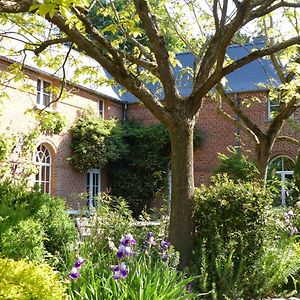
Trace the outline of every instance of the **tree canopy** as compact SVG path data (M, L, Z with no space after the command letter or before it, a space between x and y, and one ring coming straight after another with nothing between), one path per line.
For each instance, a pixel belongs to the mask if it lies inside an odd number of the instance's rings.
M153 113L156 118L166 126L170 134L172 153L172 201L169 234L170 240L181 254L181 266L187 265L191 256L194 233L194 224L192 218L194 186L193 155L193 128L204 97L230 73L255 60L282 51L287 48L293 49L297 60L300 39L298 31L293 35L285 34L279 39L275 39L241 58L234 60L226 57L226 49L232 43L239 32L249 24L276 13L278 17L298 16L299 0L210 0L206 1L192 0L174 1L136 0L126 1L126 9L117 10L114 1L108 1L105 7L98 9L95 18L110 18L112 23L95 26L91 19L91 10L99 1L65 0L46 0L42 1L30 0L0 0L1 24L7 24L2 34L23 41L27 50L32 51L37 55L41 55L52 45L60 43L70 43L95 61L109 72L120 85L124 87L143 103ZM193 84L190 94L186 96L181 95L174 69L177 63L172 47L169 47L166 37L175 35L179 44L196 55L194 70L189 70ZM162 98L151 91L145 83L145 80L158 83L162 92ZM12 35L8 23L17 25L18 29ZM45 19L36 19L37 15ZM129 40L131 47L126 47ZM62 57L62 63L67 59Z

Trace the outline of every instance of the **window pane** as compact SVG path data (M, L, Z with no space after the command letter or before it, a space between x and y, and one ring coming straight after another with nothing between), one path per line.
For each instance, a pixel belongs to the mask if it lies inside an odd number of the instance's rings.
M37 81L37 91L40 92L41 90L41 81L39 78Z
M48 94L44 94L44 103L42 103L46 106L48 106L50 103L50 95Z

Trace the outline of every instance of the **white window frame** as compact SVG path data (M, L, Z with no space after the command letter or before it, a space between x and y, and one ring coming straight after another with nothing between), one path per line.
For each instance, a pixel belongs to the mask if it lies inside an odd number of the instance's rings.
M95 169L91 169L87 170L87 180L89 177L89 181L88 183L88 179L86 183L87 189L87 200L88 208L90 209L94 207L95 205L95 199L101 192L101 169L93 168ZM98 176L98 180L95 184L94 179L94 175L96 175ZM96 192L94 189L98 188L98 190Z
M104 118L104 101L102 100L98 100L98 111L99 115L103 120Z
M285 186L286 177L289 175L293 175L295 171L291 170L285 170L282 160L281 163L282 169L279 171L274 172L280 176L281 186L281 202L282 206L286 206L286 199L287 191L285 187ZM270 161L269 165L271 165L275 160L280 159L286 158L294 162L290 157L286 156L277 156Z
M45 80L40 78L38 78L37 81L37 93L36 102L37 108L42 108L49 107L49 104L50 106L52 96L50 91L46 91L45 85L48 84L48 86L47 88L51 86L51 82ZM49 97L49 101L46 101L47 97ZM40 83L40 91L39 88L39 81Z
M275 110L272 109L272 107L275 107L279 109L280 102L279 98L278 101L272 100L271 102L270 97L268 97L268 120L272 120L274 117L276 115L271 113Z
M35 164L37 168L37 172L34 178L34 184L38 186L41 192L45 193L46 194L51 194L52 164L52 160L51 153L47 147L43 144L41 144L37 146L37 147L34 154L34 164ZM49 179L48 181L46 177L46 175L48 169ZM39 157L39 153L43 154L41 160ZM42 173L44 170L44 180L42 180ZM49 187L47 192L46 183L47 182ZM47 162L47 158L49 158L49 162ZM39 151L39 148L43 148L41 149Z

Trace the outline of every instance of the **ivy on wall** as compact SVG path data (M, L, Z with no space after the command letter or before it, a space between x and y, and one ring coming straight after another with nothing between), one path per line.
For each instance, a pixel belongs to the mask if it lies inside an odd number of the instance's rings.
M123 134L122 129L116 120L106 120L102 119L91 110L87 110L80 113L72 129L72 138L70 146L72 153L71 157L69 158L75 168L81 171L85 171L91 168L97 168L105 165L110 161L114 161L122 157L123 153L127 153L128 150L126 145L123 140Z
M104 120L100 118L91 111L87 111L80 114L72 130L72 140L71 145L72 155L70 159L76 169L83 171L93 168L106 167L112 194L117 196L121 196L127 200L135 215L139 215L144 207L149 205L155 194L165 189L167 182L167 175L170 158L170 143L167 129L161 124L150 125L146 126L138 123L130 122L119 123L115 120ZM201 138L199 130L195 130L194 146L200 146Z

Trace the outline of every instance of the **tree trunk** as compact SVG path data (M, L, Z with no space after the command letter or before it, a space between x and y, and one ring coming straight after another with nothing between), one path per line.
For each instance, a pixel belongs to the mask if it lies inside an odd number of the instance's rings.
M269 143L265 142L260 142L260 143L256 145L256 162L258 170L259 171L258 178L264 180L264 183L266 183L267 173L267 169L270 156L271 149L272 147Z
M194 242L194 222L192 217L193 209L194 181L193 139L194 120L185 121L175 125L173 129L169 129L170 134L171 146L172 185L172 191L171 210L169 232L169 239L171 243L180 254L180 269L188 265L192 257L192 253Z

